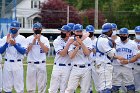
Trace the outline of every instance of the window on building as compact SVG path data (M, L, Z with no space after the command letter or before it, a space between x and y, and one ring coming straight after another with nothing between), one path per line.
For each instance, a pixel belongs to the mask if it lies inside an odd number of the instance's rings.
M22 23L21 24L21 28L23 28L23 17L19 17L17 18L18 22Z
M39 10L40 6L40 1L38 0L31 0L31 8L38 8Z
M22 23L21 24L21 28L24 28L25 26L25 18L23 17L19 17L17 18L18 22Z

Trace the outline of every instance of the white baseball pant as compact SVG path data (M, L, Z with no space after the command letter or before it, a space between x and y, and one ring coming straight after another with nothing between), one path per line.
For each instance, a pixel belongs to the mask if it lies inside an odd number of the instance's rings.
M24 83L23 68L23 64L20 60L20 62L15 62L17 61L13 62L5 61L3 69L3 90L6 92L12 92L13 85L15 90L16 90L16 93L24 93Z
M134 77L132 72L132 68L129 68L124 66L116 65L115 67L114 65L113 76L113 85L117 86L121 86L122 84L123 81L124 86L133 85L134 83Z
M53 67L52 76L51 74L50 88L48 89L49 91L49 93L58 93L58 89L60 89L60 93L65 93L65 89L66 89L69 77L71 69L71 66L60 66L54 65Z
M98 81L97 85L98 85L97 89L100 91L107 89L107 88L110 89L112 88L112 80L113 66L111 64L103 63L101 64L100 64L96 66L96 70L98 75Z
M79 93L88 93L90 87L91 79L91 67L80 68L78 67L73 66L71 71L68 83L68 85L66 89L65 93L74 93L74 89L75 91L78 86L80 80L80 82L81 92Z
M47 74L46 67L46 63L43 63L35 64L32 62L33 63L28 63L27 69L26 84L27 92L30 93L36 93L36 87L38 84L38 93L46 93L47 81Z
M140 81L139 83L140 77L140 64L135 63L133 73L134 77L134 81L135 89L136 91L140 91Z

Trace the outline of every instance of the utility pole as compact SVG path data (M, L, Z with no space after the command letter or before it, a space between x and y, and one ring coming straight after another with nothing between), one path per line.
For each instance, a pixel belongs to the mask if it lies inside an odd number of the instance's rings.
M94 20L95 29L98 29L98 0L95 0L95 22Z
M69 4L67 7L67 23L69 23Z
M2 0L2 4L1 17L4 18L5 16L5 0Z
M17 20L16 15L17 10L16 12L17 9L16 8L17 3L16 0L14 0L13 5L14 3L14 19Z

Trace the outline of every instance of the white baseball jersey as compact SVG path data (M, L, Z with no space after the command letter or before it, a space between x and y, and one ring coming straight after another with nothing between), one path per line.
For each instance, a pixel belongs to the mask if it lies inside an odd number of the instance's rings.
M136 43L135 43L131 40L129 38L128 42L124 43L120 40L121 41L116 42L116 55L122 56L123 57L127 59L128 61L130 59L137 54L137 47ZM114 60L113 65L120 65L122 64L118 61L120 60ZM130 63L125 65L124 66L131 68L133 67L133 63Z
M42 49L37 40L36 41L34 45L33 45L31 50L28 53L27 58L27 62L32 62L32 63L36 62L40 62L45 61L45 63L34 64L28 63L27 69L26 82L27 91L29 92L29 91L33 93L35 93L36 89L36 86L38 86L38 93L46 93L46 89L47 85L46 86L47 80L46 64L46 54ZM40 41L46 46L49 48L50 48L50 45L48 39L42 35L40 37ZM33 42L34 36L35 35L32 35L28 37L27 38L26 40L27 46L31 44Z
M54 61L54 63L58 63L67 64L71 63L71 59L70 59L69 55L67 55L63 57L58 53L62 50L63 50L67 43L59 36L58 35L57 39L54 40L53 44L56 54Z
M9 43L4 54L4 58L6 59L4 64L3 71L3 90L6 92L11 92L13 87L13 85L17 93L23 93L24 91L24 86L23 67L22 59L24 58L24 55L18 52L16 48L15 47L10 45ZM25 37L21 35L17 35L17 36L11 39L15 40L16 44L21 45L21 47L22 47L26 48ZM3 46L6 42L7 36L6 36L2 39L3 41ZM15 60L12 62L10 62L10 60ZM22 61L16 61L20 59Z
M140 53L140 42L136 42L134 39L134 43L136 43L137 47L137 52ZM139 59L134 63L140 63L140 59Z
M140 59L138 59L134 64L134 65L133 69L134 67L133 71L134 81L135 87L135 91L140 91L140 84L139 80L140 74ZM134 39L134 41L137 45L138 50L137 50L139 54L140 52L140 42L136 42Z
M110 63L112 61L107 57L107 53L111 51L112 51L113 48L109 45L109 40L107 36L105 35L100 35L97 40L96 49L96 64L106 63ZM98 51L99 51L99 52L98 53ZM115 51L114 52L115 54Z
M33 62L40 61L46 61L46 54L42 49L37 40L34 46L33 44L33 46L31 50L30 50L27 56L27 60L29 63L29 61ZM50 47L49 40L45 37L42 35L41 34L40 41L45 44L49 49ZM34 35L32 35L28 37L27 38L26 40L27 46L32 43L33 39L34 39Z
M96 53L91 52L90 55L89 60L92 62L96 60ZM95 36L94 39L90 39L92 40L92 49L96 49L96 44L97 38Z
M9 43L8 46L8 47L5 52L4 58L10 60L23 59L24 57L24 55L23 55L17 51L15 47L10 45ZM26 48L25 39L25 37L21 35L18 35L14 38L13 38L16 42L17 43L23 47ZM3 39L3 44L2 44L3 46L6 42L7 36L3 37L2 41Z
M80 48L77 53L76 55L72 60L72 64L78 64L79 65L88 64L92 63L89 61L89 56L85 56L83 52L82 48ZM92 47L92 42L90 38L88 36L87 38L83 40L84 45L90 49L91 51ZM68 51L70 52L70 51L74 50L76 46L72 44L71 44Z
M62 36L58 36L54 41L53 44L56 54L54 61L55 65L54 64L51 76L50 87L48 90L49 90L49 93L57 93L58 91L58 89L60 89L60 93L64 93L65 89L66 89L69 77L71 70L71 64L70 66L71 60L68 54L64 56L61 56L59 53L60 51L64 49L67 43L67 41L65 41L60 37ZM63 63L63 67L62 65Z

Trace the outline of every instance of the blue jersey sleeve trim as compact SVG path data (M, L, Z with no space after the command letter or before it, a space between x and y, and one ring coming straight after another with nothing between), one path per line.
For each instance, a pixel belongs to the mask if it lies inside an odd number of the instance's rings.
M15 44L14 46L19 53L24 54L26 53L26 49L20 46L20 44Z
M3 46L0 47L0 53L3 54L8 46L8 45L7 41Z

